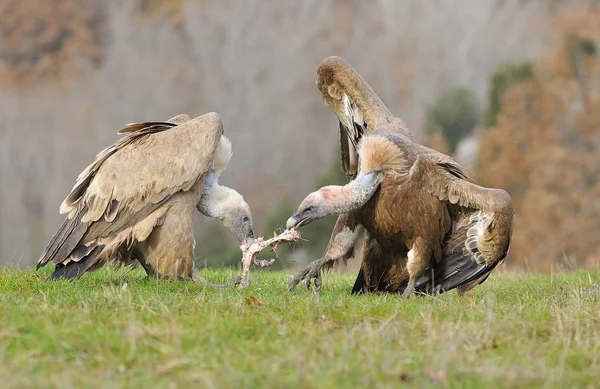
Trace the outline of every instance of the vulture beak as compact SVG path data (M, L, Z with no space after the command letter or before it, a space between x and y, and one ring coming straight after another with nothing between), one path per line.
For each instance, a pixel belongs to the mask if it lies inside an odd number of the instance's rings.
M297 229L301 227L310 223L319 218L312 217L305 214L311 212L305 212L297 211L287 220L286 225L286 229L296 228Z
M299 222L297 218L297 213L295 213L287 220L286 225L286 229L289 229L294 228L298 226Z
M242 240L242 244L245 245L250 246L254 241L254 236L253 231L254 230L250 229L247 234L245 238Z

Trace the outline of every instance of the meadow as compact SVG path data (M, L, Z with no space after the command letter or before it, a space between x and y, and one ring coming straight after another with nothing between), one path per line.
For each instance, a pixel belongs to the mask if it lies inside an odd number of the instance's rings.
M291 273L252 271L250 288L216 290L190 282L164 281L146 278L143 272L108 269L86 275L74 282L44 282L47 271L0 269L0 380L2 388L45 387L155 387L260 388L425 387L595 387L600 377L600 272L581 271L549 275L496 273L484 284L460 297L456 292L408 300L392 295L350 296L353 274L328 273L320 293L300 288L291 293L286 289ZM224 282L237 272L232 269L201 270L208 280Z

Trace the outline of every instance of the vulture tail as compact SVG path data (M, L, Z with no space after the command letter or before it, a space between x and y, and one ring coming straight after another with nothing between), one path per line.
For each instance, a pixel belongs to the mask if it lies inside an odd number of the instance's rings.
M463 293L484 282L493 270L502 260L491 262L486 261L479 249L477 241L478 234L481 234L485 221L485 215L478 213L465 215L458 222L458 228L447 236L442 252L442 257L438 264L433 258L431 261L432 265L428 271L417 280L415 287L416 291L427 294L434 293L443 293L456 288L459 293Z
M459 293L463 293L471 289L477 285L485 281L495 266L488 266L485 264L479 264L469 255L457 252L453 252L448 255L444 255L441 261L417 280L415 287L416 291L427 294L436 293L443 293L451 290L457 288ZM403 293L403 290L398 291Z
M70 262L65 265L61 264L56 265L55 270L47 280L69 279L79 278L84 273L94 266L98 257L102 252L105 246L101 245L98 245L91 250L87 255L80 260L75 262L75 261Z
M75 248L76 248L87 231L89 223L81 223L81 217L86 212L80 212L72 219L66 218L61 225L46 247L41 257L38 261L36 268L37 270L50 262L61 262L68 257Z

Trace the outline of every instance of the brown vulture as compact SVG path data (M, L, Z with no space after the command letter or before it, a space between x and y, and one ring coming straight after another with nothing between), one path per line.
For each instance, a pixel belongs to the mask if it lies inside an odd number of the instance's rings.
M253 238L251 210L238 191L219 185L218 178L228 164L232 154L230 141L223 136L223 124L218 113L208 113L194 119L185 114L179 115L165 122L149 122L130 124L118 132L124 136L97 155L95 160L78 177L75 185L60 207L60 211L66 218L47 246L38 262L37 269L49 263L56 265L50 278L77 278L85 272L97 269L110 260L123 265L140 263L149 275L165 278L180 279L191 278L194 270L193 252L195 244L192 223L195 209L208 216L219 219L243 243L249 243Z
M339 215L327 248L322 258L311 263L291 280L290 290L303 280L308 287L313 278L317 287L322 286L321 269L341 259L345 261L352 256L358 239L365 236L361 268L353 288L353 293L376 292L403 292L406 297L419 293L444 292L456 288L462 293L485 281L491 272L507 255L513 228L513 210L511 198L505 190L485 188L474 184L468 173L452 158L417 143L403 121L393 115L358 73L340 57L327 57L318 67L317 84L326 105L331 106L340 121L342 166L350 181L346 186L326 186L307 196L287 222L287 228L297 228L330 214Z

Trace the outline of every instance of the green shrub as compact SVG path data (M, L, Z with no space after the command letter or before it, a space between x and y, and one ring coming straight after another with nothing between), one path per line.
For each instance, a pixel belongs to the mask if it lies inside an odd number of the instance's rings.
M511 87L525 81L533 79L533 65L529 62L524 62L522 63L509 65L498 68L491 77L491 83L488 94L488 108L486 116L485 125L486 127L490 127L496 124L497 117L501 109L501 102L503 94Z
M472 90L463 87L449 89L442 93L434 104L428 109L425 124L425 130L429 133L441 132L447 141L450 148L451 152L455 152L456 147L461 140L472 133L479 120L480 113L477 98Z

